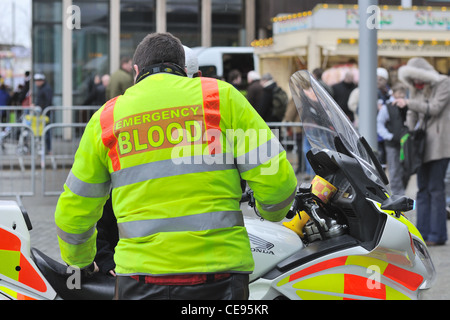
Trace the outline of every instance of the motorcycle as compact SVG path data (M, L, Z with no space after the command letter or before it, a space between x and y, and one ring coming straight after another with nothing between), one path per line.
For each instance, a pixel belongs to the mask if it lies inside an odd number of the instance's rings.
M306 156L317 176L309 183L303 183L298 187L294 201L286 219L281 223L274 223L258 217L244 216L255 264L254 272L250 276L250 300L315 299L419 299L421 290L430 288L435 280L435 269L423 238L413 224L405 217L404 212L413 209L414 200L390 194L387 177L365 139L356 132L338 105L307 71L298 71L291 77L290 84L292 95L303 124L303 131L312 147ZM115 278L99 273L91 274L78 271L53 260L37 249L30 246L30 235L31 223L25 210L16 201L0 201L0 299L113 299ZM249 189L241 199L256 210L252 193Z
M307 71L298 71L290 78L290 89L303 126L303 132L313 148L306 155L316 175L312 182L298 187L294 202L288 215L289 220L280 225L258 219L247 218L245 222L248 231L256 267L250 279L250 299L333 299L337 300L360 299L418 299L422 290L430 288L434 284L436 272L425 242L417 228L405 217L404 212L414 209L414 201L404 196L392 195L388 187L389 182L380 164L365 138L359 135L335 101L330 96Z
M68 300L111 300L114 294L115 278L102 273L90 274L78 269L57 262L39 250L30 246L30 232L32 225L27 212L19 199L15 201L0 201L0 300L57 300L61 299Z

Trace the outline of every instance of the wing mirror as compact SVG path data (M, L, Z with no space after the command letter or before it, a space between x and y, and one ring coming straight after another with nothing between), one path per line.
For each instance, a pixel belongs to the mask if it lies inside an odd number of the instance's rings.
M382 202L381 206L381 210L389 210L397 212L395 213L402 211L402 212L406 212L414 209L415 207L415 201L412 199L405 196L392 195L392 196Z

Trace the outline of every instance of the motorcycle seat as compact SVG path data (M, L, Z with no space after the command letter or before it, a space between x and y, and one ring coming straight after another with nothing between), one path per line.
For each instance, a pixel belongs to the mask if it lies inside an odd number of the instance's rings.
M33 260L46 279L61 298L65 300L112 300L114 295L115 285L115 278L102 273L96 273L91 276L87 276L81 273L80 285L79 289L75 288L71 289L67 286L67 281L72 282L69 277L73 276L73 272L66 266L54 260L46 255L38 249L32 248L31 251L31 255Z

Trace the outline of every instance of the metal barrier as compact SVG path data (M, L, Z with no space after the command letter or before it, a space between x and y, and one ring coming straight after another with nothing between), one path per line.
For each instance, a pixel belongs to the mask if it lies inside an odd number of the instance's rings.
M100 107L96 106L80 106L66 107L56 106L48 107L41 113L41 107L0 106L0 146L0 196L34 196L36 191L37 163L40 163L43 195L56 195L60 194L68 173L72 165L74 156L86 123L61 123L63 114L70 112L69 119L78 120L86 115L86 120ZM52 170L45 170L48 166ZM60 122L51 123L56 120ZM48 150L50 144L52 149Z
M0 123L0 196L33 196L35 192L36 162L36 148L34 131L29 125L18 123Z
M297 151L299 139L303 136L297 132L296 128L302 128L303 124L300 122L268 122L267 125L273 130L279 130L277 137L282 145L286 148L288 146L293 146L293 151ZM289 134L288 129L293 129Z
M297 129L303 129L303 124L300 122L268 122L267 124L272 130L279 140L287 152L288 159L296 170L296 173L305 173L306 169L306 157L303 146L304 138L300 131L299 133Z
M49 106L42 112L43 116L49 117L51 123L87 123L94 112L98 110L102 106L73 106L69 107L61 106Z
M54 123L46 126L43 132L43 136L48 136L51 141L51 149L48 150L49 145L43 142L43 151L41 155L42 187L43 196L58 195L62 192L64 184L72 166L75 154L78 148L81 137L87 124L85 123L73 123L69 124L63 123ZM60 132L64 132L65 134L60 135ZM48 166L51 170L47 170Z
M44 196L57 195L61 193L68 174L72 166L75 154L87 123L83 122L79 123L74 122L68 123L62 120L74 120L81 119L86 111L92 114L99 108L95 106L83 106L65 107L55 106L46 108L40 116L39 108L7 107L0 107L1 118L9 123L0 123L0 141L2 148L0 152L0 196L33 196L35 192L36 168L41 168L42 192ZM305 171L305 163L302 145L302 135L295 130L302 127L302 122L271 122L267 125L272 129L288 153L288 158L299 173ZM36 160L41 165L36 166ZM27 122L25 116L29 116Z

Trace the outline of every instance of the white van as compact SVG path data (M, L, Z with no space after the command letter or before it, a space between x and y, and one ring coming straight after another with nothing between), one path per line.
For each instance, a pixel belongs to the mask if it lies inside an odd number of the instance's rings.
M242 79L246 84L246 76L249 71L253 70L258 71L259 67L257 57L254 53L254 48L250 47L194 47L193 49L198 58L199 68L202 72L202 76L209 77L217 77L221 79L227 80L228 73L234 69L241 71Z

